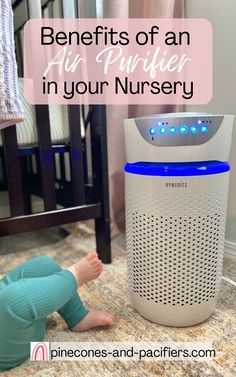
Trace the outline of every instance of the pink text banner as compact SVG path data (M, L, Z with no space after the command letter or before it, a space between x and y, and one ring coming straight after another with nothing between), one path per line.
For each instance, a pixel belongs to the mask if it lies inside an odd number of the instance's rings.
M34 104L181 104L207 104L212 98L212 28L210 23L204 19L34 19L27 22L24 28L24 91L27 102Z

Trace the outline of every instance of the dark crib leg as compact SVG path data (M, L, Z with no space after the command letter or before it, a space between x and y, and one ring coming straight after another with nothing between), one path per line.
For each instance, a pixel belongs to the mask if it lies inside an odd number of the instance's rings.
M101 218L96 219L95 222L96 242L96 244L97 252L103 263L107 263L105 264L111 263L112 260L111 255L111 246L110 225L110 221L109 214L107 214L103 213Z
M107 142L106 121L106 108L102 105L93 106L93 114L90 122L91 128L92 159L93 169L93 181L94 193L96 200L101 202L102 208L102 212L101 217L95 220L96 242L97 252L103 263L111 263L111 245L110 224L109 201L108 174Z

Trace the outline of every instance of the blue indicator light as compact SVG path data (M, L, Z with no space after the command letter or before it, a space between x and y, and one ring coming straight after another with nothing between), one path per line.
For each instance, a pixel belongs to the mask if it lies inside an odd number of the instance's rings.
M177 128L175 126L171 126L170 128L170 132L171 134L175 134L177 132Z
M201 120L198 120L198 121L199 126L202 122Z
M203 161L201 162L179 162L165 163L145 162L127 163L125 166L125 172L127 173L140 175L153 176L177 176L181 177L186 176L200 176L205 175L220 174L226 172L230 170L230 166L227 162L213 161Z
M158 124L160 127L162 123L160 122L158 122Z
M163 134L167 133L166 132L166 128L165 127L161 127L160 129L160 133Z
M180 128L180 132L183 134L187 134L188 132L188 127L186 125L182 125Z
M150 133L151 135L155 135L156 131L156 128L152 127L154 128L150 128Z
M198 127L195 125L193 125L193 127L192 125L190 129L191 133L193 133L194 134L198 132Z
M201 127L201 131L204 135L205 134L208 132L208 127L205 125Z

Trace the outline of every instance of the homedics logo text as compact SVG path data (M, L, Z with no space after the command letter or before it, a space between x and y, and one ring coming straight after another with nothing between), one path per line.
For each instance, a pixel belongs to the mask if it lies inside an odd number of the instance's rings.
M167 188L187 188L188 186L187 182L166 182L166 184L165 184Z

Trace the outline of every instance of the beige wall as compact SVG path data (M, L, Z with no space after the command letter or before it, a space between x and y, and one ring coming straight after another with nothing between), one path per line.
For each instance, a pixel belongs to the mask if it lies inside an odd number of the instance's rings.
M187 106L185 111L197 111L236 114L236 0L227 0L223 1L217 0L185 0L186 12L186 17L193 18L206 18L212 23L214 36L214 81L213 96L212 100L209 104L201 106ZM231 166L231 175L229 199L226 234L226 241L236 242L236 120L233 138L230 160Z

